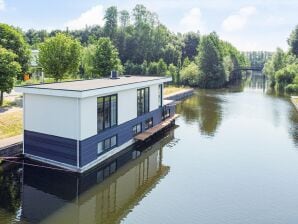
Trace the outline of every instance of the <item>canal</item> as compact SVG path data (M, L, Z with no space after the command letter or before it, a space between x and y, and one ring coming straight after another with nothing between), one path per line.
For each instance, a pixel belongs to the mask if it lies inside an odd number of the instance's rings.
M199 90L191 97L177 105L177 113L182 114L176 122L176 126L151 142L149 146L136 149L132 147L120 156L107 162L100 167L80 177L63 172L23 165L13 165L9 169L0 171L0 223L98 223L135 223L150 224L154 223L169 224L177 223L224 224L245 223L250 224L281 223L298 223L298 113L287 98L266 93L262 77L252 77L245 87L226 90Z

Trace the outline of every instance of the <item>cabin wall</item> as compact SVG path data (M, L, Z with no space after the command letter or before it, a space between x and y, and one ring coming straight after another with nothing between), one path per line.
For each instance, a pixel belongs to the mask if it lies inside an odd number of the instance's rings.
M25 101L24 102L25 111L24 116L24 130L30 131L72 139L77 139L78 134L77 130L78 126L78 112L77 99L73 98L51 96L31 94L24 94Z
M74 98L60 97L31 94L24 94L24 152L27 156L36 157L74 166L77 166L77 154L78 118L78 100Z
M79 139L83 140L91 137L97 135L97 97L101 97L102 95L98 95L100 96L84 98L80 99L80 115L81 119L80 124L80 135ZM117 94L118 100L118 126L134 119L137 118L137 89L132 89L108 94L103 96ZM149 99L150 112L159 109L158 94L158 85L149 85L150 91L150 101Z
M137 88L133 89L116 92L112 92L108 94L82 98L59 97L53 96L30 94L24 94L24 109L25 113L24 118L24 153L30 155L74 166L85 167L89 164L99 159L102 156L97 154L97 149L98 143L115 135L117 136L117 147L105 152L103 155L108 156L121 149L120 146L131 144L133 143L133 126L140 123L142 124L142 131L145 131L145 121L153 117L153 127L162 121L162 107L159 107L159 101L158 97L159 91L159 85L155 84L148 87L150 95L149 104L150 111L142 116L137 116ZM97 97L105 96L117 94L118 100L118 108L117 115L118 125L97 133ZM174 113L175 108L171 108L171 114Z

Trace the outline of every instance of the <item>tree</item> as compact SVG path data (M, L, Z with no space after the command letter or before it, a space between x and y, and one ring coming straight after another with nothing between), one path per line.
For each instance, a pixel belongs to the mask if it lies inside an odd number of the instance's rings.
M290 47L290 52L298 57L298 25L297 25L290 35L289 40L288 38L288 43Z
M29 45L31 45L32 48L37 48L38 44L44 42L48 35L47 31L46 30L42 30L38 31L33 29L29 29L26 33L25 31L26 42L27 41Z
M149 62L148 70L148 74L151 75L157 75L158 73L158 63L156 62L151 62L150 64Z
M199 46L198 63L200 70L199 82L199 86L203 88L217 88L222 87L225 83L226 79L223 65L221 55L222 57L222 53L220 49L220 45L218 37L213 33L203 37L201 41Z
M263 70L264 74L269 77L270 81L270 85L271 87L275 87L276 81L276 72L281 69L285 67L287 63L287 57L289 57L282 49L278 48L277 49L275 53L274 53L270 59L265 64ZM292 60L291 58L290 60Z
M84 48L82 52L81 62L81 66L82 74L81 74L83 78L93 78L94 76L93 71L92 62L94 55L95 49L95 45L89 45L89 46Z
M175 83L177 82L177 68L174 64L170 64L168 67L168 76L171 76L172 78L172 82Z
M119 12L120 15L119 19L121 28L126 28L130 23L130 16L128 11L127 10L123 10Z
M77 71L80 63L81 51L81 47L80 43L69 36L61 33L59 33L54 37L48 38L44 43L40 45L39 60L40 65L42 66L46 74L50 75L52 77L57 81L58 81L64 78L66 74L70 74L74 75Z
M162 60L164 59L160 59L157 64L157 75L164 76L166 75L167 69L167 64Z
M94 55L92 60L93 72L97 77L100 76L108 76L112 70L116 70L120 72L122 72L123 68L122 67L121 62L118 56L118 52L117 50L109 38L100 38L96 44L95 46L95 50Z
M21 70L19 71L18 78L21 79L23 74L28 71L30 58L30 52L28 44L26 42L24 37L20 31L6 24L0 23L0 45L4 48L8 50L10 50L18 56L14 59L21 65Z
M115 41L116 33L117 35L117 29L118 15L117 8L114 6L108 7L105 13L104 20L105 18L104 32L105 36L110 38L111 40Z
M298 63L296 64L292 64L288 65L285 67L281 69L276 72L276 80L278 85L277 86L278 89L284 89L287 85L292 84L295 78L295 76L298 76Z
M0 106L4 105L3 104L3 93L5 92L9 93L12 89L13 88L14 80L20 72L21 71L21 67L19 63L15 61L17 59L17 55L10 51L0 46Z
M193 60L195 56L196 56L198 52L197 51L200 39L200 34L198 33L190 32L183 35L183 43L182 54L182 58L184 59L187 57L192 60Z
M197 65L193 62L190 63L190 64L185 67L181 70L181 80L182 84L193 86L198 86L199 82L199 70Z

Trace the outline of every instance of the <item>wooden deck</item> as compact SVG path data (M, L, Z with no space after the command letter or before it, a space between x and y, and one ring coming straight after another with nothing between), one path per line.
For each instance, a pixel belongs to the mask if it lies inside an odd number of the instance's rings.
M134 139L137 140L143 141L147 139L151 136L158 132L166 127L171 124L171 122L175 120L176 118L180 116L179 114L175 114L175 115L165 120L151 128L135 136Z

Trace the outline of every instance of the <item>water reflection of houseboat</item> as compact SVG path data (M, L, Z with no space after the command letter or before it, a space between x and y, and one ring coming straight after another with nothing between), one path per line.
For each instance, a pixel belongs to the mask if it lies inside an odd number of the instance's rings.
M174 135L173 130L166 133L165 137L146 148L136 150L132 148L112 160L100 165L100 167L80 176L72 174L48 170L49 169L37 169L33 167L24 167L24 176L22 194L22 217L32 223L43 221L47 223L113 223L117 222L127 215L130 210L169 172L169 167L162 164L162 158L163 146L168 143L173 139Z

